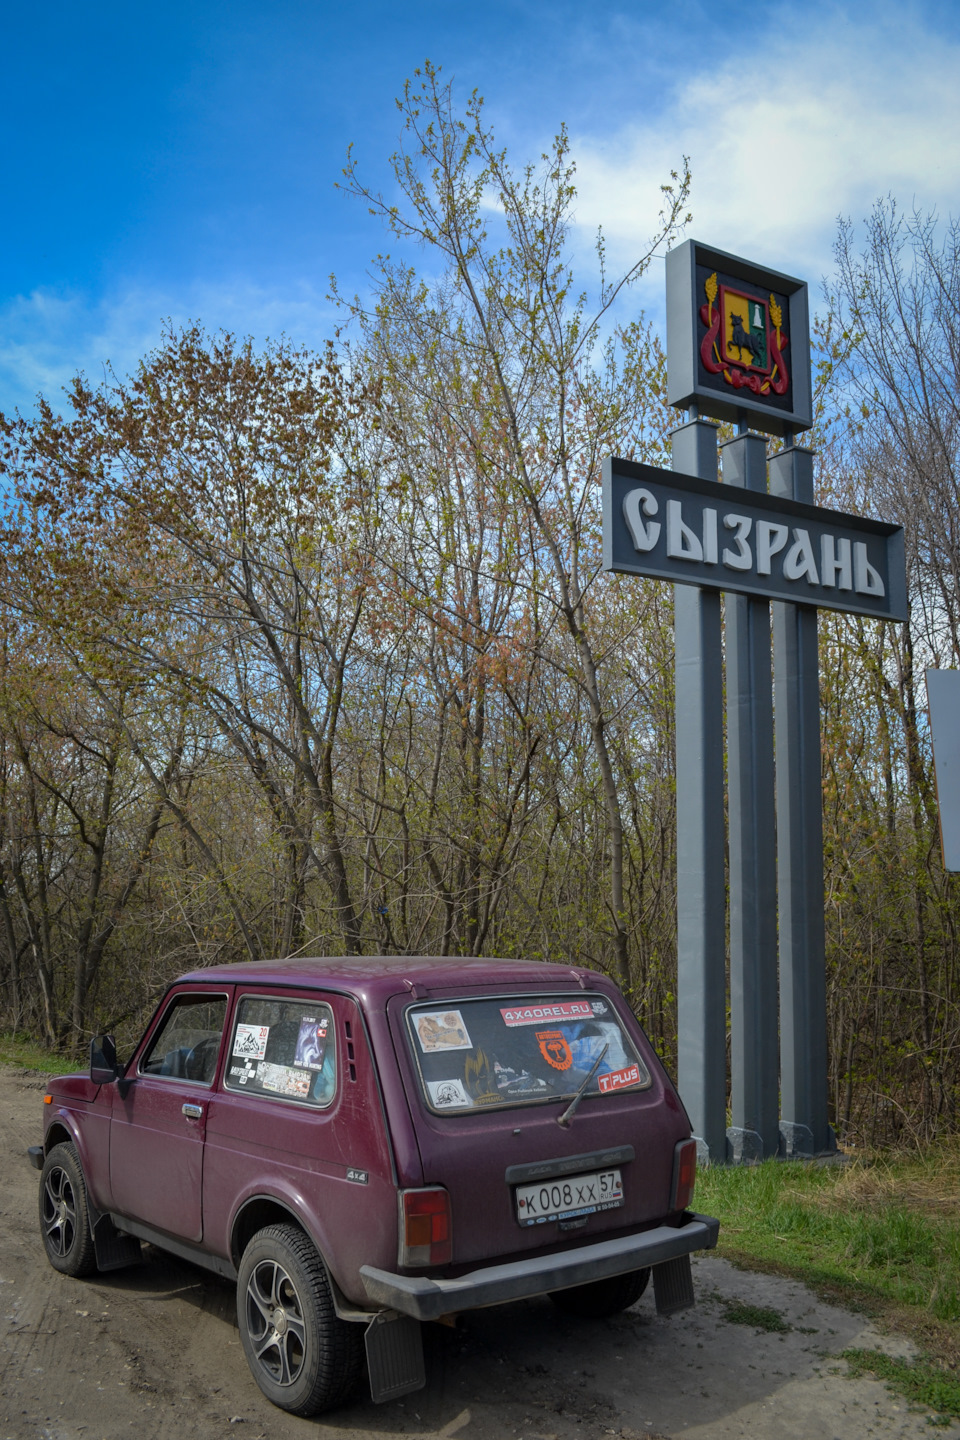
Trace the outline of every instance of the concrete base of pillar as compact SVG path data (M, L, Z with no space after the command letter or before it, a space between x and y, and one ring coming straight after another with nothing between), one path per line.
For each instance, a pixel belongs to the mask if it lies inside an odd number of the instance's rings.
M814 1156L814 1138L812 1130L803 1124L780 1120L779 1129L780 1139L779 1154L782 1159L808 1159Z
M697 1149L697 1164L698 1168L704 1168L714 1163L719 1163L711 1156L708 1142L699 1136L691 1136L696 1141Z
M762 1136L758 1132L740 1127L729 1127L726 1132L727 1144L727 1163L732 1164L745 1164L758 1163L764 1159L764 1149Z
M779 1157L785 1159L810 1159L817 1155L831 1155L837 1152L836 1138L832 1127L827 1126L828 1142L825 1148L816 1151L813 1132L808 1126L799 1123L781 1120L779 1126L780 1138Z

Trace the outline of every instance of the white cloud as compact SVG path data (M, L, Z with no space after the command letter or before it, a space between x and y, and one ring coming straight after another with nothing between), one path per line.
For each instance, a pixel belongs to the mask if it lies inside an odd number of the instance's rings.
M578 224L591 233L602 223L612 260L627 265L655 226L660 185L685 152L691 157L694 180L690 233L699 239L809 279L813 289L829 268L838 215L862 219L877 198L892 192L904 208L956 210L960 184L960 43L941 27L904 7L863 10L868 18L856 21L839 10L778 11L770 25L717 54L706 40L701 50L694 41L694 75L663 99L649 118L623 120L607 137L577 136L574 145L578 168Z
M304 283L275 291L246 282L217 285L194 283L176 294L131 284L100 298L41 290L10 298L0 309L0 411L30 413L40 392L57 408L63 407L62 390L78 371L96 385L110 365L119 377L133 372L139 360L159 344L167 320L176 327L197 319L207 330L230 329L242 336L252 335L258 343L286 334L297 343L320 345L331 334L336 316L323 295Z

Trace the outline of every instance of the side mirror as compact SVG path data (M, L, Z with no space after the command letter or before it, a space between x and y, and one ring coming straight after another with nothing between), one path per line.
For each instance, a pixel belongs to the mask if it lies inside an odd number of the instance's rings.
M111 1035L97 1036L90 1042L90 1080L96 1084L109 1084L118 1078L119 1071L115 1041Z

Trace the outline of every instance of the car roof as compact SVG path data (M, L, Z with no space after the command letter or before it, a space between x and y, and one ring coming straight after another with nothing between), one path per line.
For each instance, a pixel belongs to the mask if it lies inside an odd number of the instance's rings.
M361 997L368 1003L382 1003L391 995L415 988L425 996L433 990L498 984L527 985L538 989L545 984L564 989L602 980L595 972L569 965L537 961L480 957L393 956L326 956L239 963L204 968L187 973L176 982L250 984L291 987L328 987Z

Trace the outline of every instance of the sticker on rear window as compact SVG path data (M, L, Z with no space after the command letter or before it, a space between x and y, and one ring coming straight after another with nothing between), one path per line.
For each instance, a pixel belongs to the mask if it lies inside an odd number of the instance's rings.
M574 1001L540 1005L526 1005L501 1009L500 1013L507 1028L579 1019L592 1019L594 1012L591 1003L586 1001Z
M444 1051L472 1049L472 1043L459 1010L420 1012L414 1016L414 1025L421 1048L424 1053L431 1053Z
M294 1065L311 1070L322 1070L328 1033L329 1017L323 1015L319 1020L314 1016L303 1016L301 1020L294 1059Z
M436 1109L450 1109L471 1107L473 1103L470 1097L466 1094L460 1081L455 1079L426 1082L430 1099Z
M535 1032L539 1048L547 1063L556 1070L563 1071L570 1069L573 1063L573 1055L568 1041L560 1030L547 1030Z
M266 1051L270 1027L265 1025L255 1025L240 1023L237 1027L234 1042L233 1055L262 1060Z
M639 1067L635 1064L615 1071L600 1074L598 1081L601 1093L607 1093L637 1084L640 1080Z

